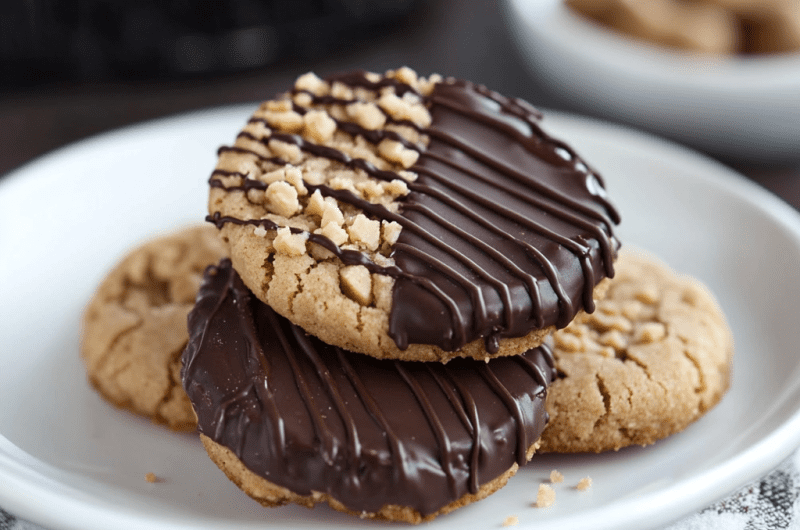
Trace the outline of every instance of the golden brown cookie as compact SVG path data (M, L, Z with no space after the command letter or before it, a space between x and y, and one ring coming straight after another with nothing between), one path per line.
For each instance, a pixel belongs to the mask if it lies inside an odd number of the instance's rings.
M800 50L800 0L566 0L566 4L575 11L585 16L635 38L661 45L704 53L722 54L745 53L784 53Z
M260 106L231 147L221 147L218 164L210 180L209 219L217 224L230 248L232 264L255 295L285 317L329 344L376 357L442 362L452 358L518 354L537 345L555 328L564 326L583 310L591 311L596 288L612 273L618 243L612 233L619 216L607 198L602 181L570 147L542 131L540 114L528 104L468 82L437 77L422 78L406 67L381 75L357 71L321 79L310 73L300 77L290 92Z
M616 264L617 272L604 299L598 302L597 311L591 315L581 315L568 327L553 335L553 349L559 376L549 389L547 404L550 420L542 438L541 452L599 452L634 445L646 445L682 430L717 404L729 386L734 340L721 310L707 289L695 279L677 275L653 257L624 249Z
M444 506L435 512L423 515L413 507L389 504L383 505L375 511L357 511L347 507L330 494L313 491L308 495L299 495L286 488L277 485L254 473L244 466L232 451L201 434L201 440L209 456L225 474L232 481L252 498L266 507L277 507L292 503L311 508L316 504L325 502L335 510L363 518L417 524L430 521L441 515L446 514L487 497L503 487L511 477L515 475L519 467L516 462L505 472L488 482L481 485L475 493L468 493ZM527 453L528 461L534 455L536 447L534 444Z
M131 251L105 278L94 295L84 314L81 353L91 383L104 398L117 406L128 409L177 430L195 429L196 419L180 382L180 355L188 340L186 318L192 307L205 267L220 260L225 250L214 226L200 225L175 232L153 240Z
M420 523L485 497L504 485L510 476L531 458L546 422L545 399L547 386L555 374L552 356L546 345L515 356L497 358L488 363L471 359L456 359L446 364L375 359L327 345L281 317L252 294L232 268L229 259L209 269L189 318L190 339L183 355L183 382L198 418L198 428L210 456L232 481L263 505L272 506L295 503L310 507L324 501L336 509L362 517Z

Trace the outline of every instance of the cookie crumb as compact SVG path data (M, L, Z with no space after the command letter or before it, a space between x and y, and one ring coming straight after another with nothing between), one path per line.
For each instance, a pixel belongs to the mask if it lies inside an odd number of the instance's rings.
M154 483L158 482L158 478L154 473L150 472L148 472L145 476L145 480L149 483Z
M554 489L550 486L543 483L539 485L535 506L538 508L546 508L552 506L555 502L556 498L556 494Z
M557 470L552 470L550 474L550 482L553 483L560 483L564 481L564 475L560 472Z
M514 526L518 525L519 524L519 520L518 516L514 515L513 515L506 517L502 524L503 527Z
M592 479L590 477L586 477L581 479L578 483L576 487L577 490L581 491L585 491L587 490L591 487L592 483Z

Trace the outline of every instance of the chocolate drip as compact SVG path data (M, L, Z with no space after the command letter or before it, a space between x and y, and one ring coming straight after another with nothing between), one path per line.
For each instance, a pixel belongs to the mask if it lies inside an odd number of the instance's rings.
M302 496L315 491L327 493L354 511L376 511L386 504L409 506L427 516L505 472L515 463L524 464L529 445L538 438L547 421L544 406L545 389L555 375L552 358L544 347L524 353L525 364L511 357L492 360L491 369L482 361L459 359L444 365L378 360L327 345L288 322L254 297L232 268L229 260L208 269L189 321L190 341L183 355L183 383L197 413L200 431L233 451L249 470ZM538 379L546 373L544 384Z
M565 144L548 136L539 126L541 114L524 101L504 97L481 86L464 81L450 80L435 85L431 95L423 99L430 110L433 122L426 128L403 122L430 138L427 147L412 144L393 131L370 131L358 125L337 120L337 128L375 144L389 138L421 153L416 164L409 169L418 175L417 181L407 182L410 192L401 202L399 214L361 199L349 191L305 184L309 189L359 208L372 218L398 222L403 228L392 254L396 266L381 268L365 258L348 257L346 264L368 264L370 271L395 277L388 333L402 350L410 344L433 344L447 351L456 350L475 339L484 338L488 352L496 352L502 337L518 337L549 326L565 327L579 310L594 311L593 288L604 276L613 277L613 260L619 245L612 231L620 216L607 199L602 180ZM274 132L261 140L244 131L243 135L266 144L271 138L289 143L314 156L327 158L387 182L401 177L397 172L380 170L368 161L354 158L336 149L315 144L299 136ZM327 81L375 90L391 85L399 95L409 92L421 97L413 88L394 79L370 80L363 71L334 76ZM210 185L233 191L262 186L247 178L241 187L225 188L213 174ZM347 100L310 94L315 105L352 103ZM344 256L330 240L310 233L309 240Z

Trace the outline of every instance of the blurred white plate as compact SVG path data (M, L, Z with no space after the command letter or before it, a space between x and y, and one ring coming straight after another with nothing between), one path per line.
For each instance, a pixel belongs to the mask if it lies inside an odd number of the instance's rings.
M41 158L0 181L0 449L0 507L50 528L75 529L142 528L266 529L273 528L316 529L338 527L376 528L373 524L320 507L312 511L294 506L268 510L246 497L210 462L195 435L175 434L106 404L87 384L78 353L80 314L98 282L129 247L164 230L204 218L208 178L218 145L231 141L254 107L235 107L153 122L84 141ZM624 217L620 232L623 242L653 251L677 269L701 277L717 295L734 329L737 350L733 387L720 406L684 432L647 448L634 448L607 455L538 456L495 496L433 521L429 529L497 528L511 513L519 516L521 528L654 528L712 502L774 467L800 444L800 325L800 216L779 200L723 167L690 152L639 133L575 117L553 114L545 118L547 127L569 141L604 174ZM547 510L531 507L538 486L557 467L567 478L557 486L557 504ZM578 492L573 486L585 475L595 480L590 492ZM143 477L153 471L163 482L150 484Z
M507 20L534 77L545 81L549 87L587 111L646 128L719 155L747 161L780 162L800 159L800 53L771 56L731 57L705 57L658 47L636 41L577 15L564 6L563 0L506 0Z

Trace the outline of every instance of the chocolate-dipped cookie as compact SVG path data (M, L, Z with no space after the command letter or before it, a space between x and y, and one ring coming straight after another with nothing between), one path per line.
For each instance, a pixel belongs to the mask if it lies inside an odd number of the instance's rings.
M381 75L359 71L321 79L310 73L300 77L290 92L260 106L232 145L220 148L218 164L210 179L209 219L219 227L230 248L232 263L250 289L273 309L327 343L380 358L432 361L517 354L537 345L554 329L564 327L581 311L591 311L607 277L613 276L613 263L619 244L612 233L619 216L608 200L602 179L565 143L552 138L541 127L541 114L524 101L505 97L473 83L434 76L424 80L406 67Z
M177 430L195 430L195 417L180 380L180 356L188 340L186 318L193 305L205 268L219 260L226 252L213 226L197 225L162 235L133 249L109 273L98 288L84 314L81 347L81 353L91 384L108 401Z
M646 445L682 430L716 405L728 389L733 355L733 338L722 311L707 288L694 278L678 275L654 257L640 252L622 251L616 265L617 274L594 314L580 316L568 327L553 334L553 351L560 377L549 388L548 407L551 418L542 440L541 451L572 452L615 450L630 445Z
M489 363L461 358L446 364L374 359L323 343L280 316L253 295L227 261L210 268L189 318L190 340L183 356L183 384L198 416L199 431L210 456L231 479L252 497L268 507L293 502L311 507L325 501L335 509L363 517L413 522L425 521L486 496L504 485L507 479L532 456L547 419L544 404L547 387L555 374L549 350L544 346L517 356L498 358Z

